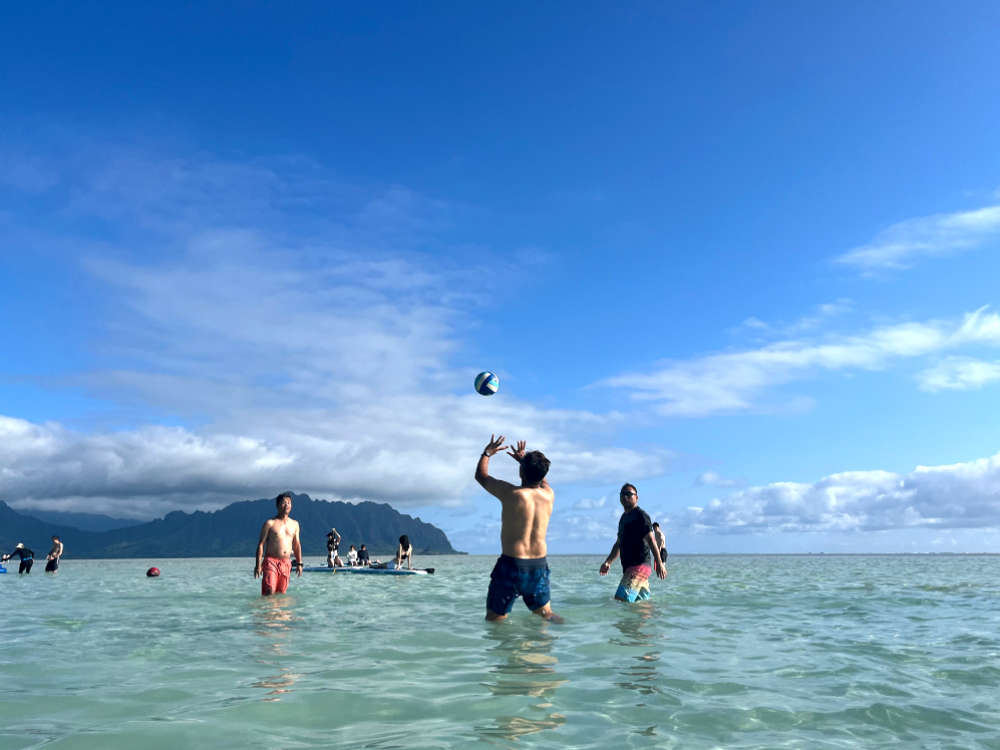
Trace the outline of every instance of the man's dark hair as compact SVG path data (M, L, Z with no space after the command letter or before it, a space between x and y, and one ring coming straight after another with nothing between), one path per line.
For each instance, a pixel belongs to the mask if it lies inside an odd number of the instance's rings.
M526 485L537 485L545 478L550 466L550 462L541 451L532 451L525 454L521 460L520 464L521 468L520 472L522 480Z
M279 494L275 499L276 505L280 504L283 499L288 498L289 500L293 500L293 496L290 491L286 491Z
M659 523L657 522L655 522L651 525L655 528L659 528Z
M60 536L55 534L50 537L54 540L59 541L61 541Z
M624 483L620 490L620 494L628 488L635 492L636 498L638 495L638 490L633 484L629 483Z

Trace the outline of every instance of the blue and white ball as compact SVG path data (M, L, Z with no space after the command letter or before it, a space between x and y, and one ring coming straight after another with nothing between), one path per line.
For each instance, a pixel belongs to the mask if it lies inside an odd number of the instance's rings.
M478 374L475 379L475 390L480 394L486 396L490 396L496 393L499 387L499 379L493 372L485 371Z

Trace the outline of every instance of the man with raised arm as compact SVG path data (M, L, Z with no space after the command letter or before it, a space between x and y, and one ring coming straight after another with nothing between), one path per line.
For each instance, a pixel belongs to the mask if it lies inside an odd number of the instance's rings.
M504 620L511 610L517 597L521 596L530 610L543 618L562 622L550 607L549 572L546 557L547 551L546 534L554 503L554 492L545 479L551 462L539 451L525 452L525 441L519 441L516 450L510 447L507 453L519 463L521 484L517 486L489 475L489 459L504 448L504 435L494 438L491 434L491 440L484 449L477 464L475 478L484 489L498 499L502 505L501 530L502 554L492 571L486 606L486 620Z
M256 554L254 577L262 577L261 595L265 596L287 591L292 563L290 556L294 553L298 577L302 574L302 555L299 524L289 516L292 506L292 496L290 492L285 492L278 495L275 500L277 512L275 517L267 520L263 525Z
M620 554L623 574L614 598L621 601L632 602L647 600L651 595L648 581L652 571L650 567L650 549L657 575L661 579L666 578L666 570L661 559L659 549L650 519L647 513L638 507L638 494L635 485L626 482L620 490L620 499L624 512L619 520L618 535L609 555L600 567L599 573L602 577L608 574L611 564Z

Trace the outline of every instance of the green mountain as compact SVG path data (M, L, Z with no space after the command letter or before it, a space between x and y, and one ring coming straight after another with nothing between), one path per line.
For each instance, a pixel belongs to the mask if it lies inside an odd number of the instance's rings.
M100 532L85 531L71 526L50 523L15 511L0 500L0 551L9 552L20 540L42 559L49 548L51 534L59 534L66 547L66 558L94 558L254 556L263 522L276 513L273 498L234 503L214 512L171 512L161 519L133 526ZM400 534L407 534L417 555L457 553L442 530L428 523L398 512L386 503L365 502L358 504L314 500L305 494L293 496L292 517L299 521L303 555L309 557L326 556L326 533L334 526L342 536L341 550L344 555L350 544L366 544L373 557L394 555Z

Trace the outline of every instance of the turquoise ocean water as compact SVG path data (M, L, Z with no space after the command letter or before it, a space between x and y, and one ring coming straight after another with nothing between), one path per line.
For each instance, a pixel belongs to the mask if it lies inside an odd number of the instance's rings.
M519 604L506 624L483 623L487 578L495 558L454 556L417 559L438 569L435 576L402 578L311 574L293 580L289 595L261 599L250 559L65 561L57 576L45 576L38 565L30 576L0 575L0 594L6 610L0 637L0 748L452 748L465 747L694 748L1000 748L1000 556L672 556L668 581L654 583L654 601L630 607L611 601L618 576L598 577L599 557L551 557L554 608L567 619L559 626L540 621ZM159 580L143 577L152 563L164 570Z

